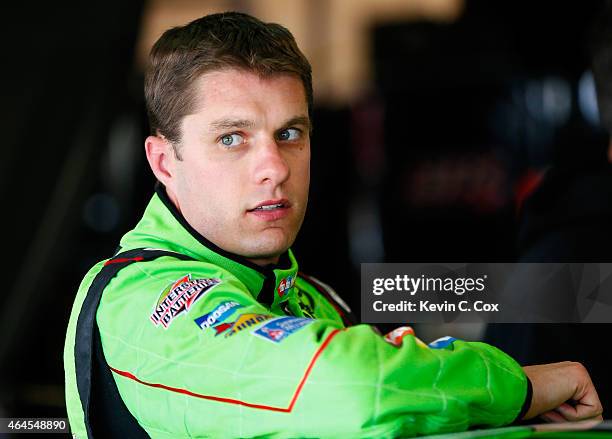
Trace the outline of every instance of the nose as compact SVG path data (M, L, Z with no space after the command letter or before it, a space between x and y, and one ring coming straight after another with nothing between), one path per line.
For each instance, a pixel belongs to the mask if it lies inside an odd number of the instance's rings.
M274 139L265 139L254 149L254 177L257 184L270 184L273 186L278 186L287 180L290 175L290 167L283 153L282 149Z

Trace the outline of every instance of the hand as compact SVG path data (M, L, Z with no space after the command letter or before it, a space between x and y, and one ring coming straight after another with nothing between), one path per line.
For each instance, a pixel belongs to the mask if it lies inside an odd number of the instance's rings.
M578 421L588 419L602 420L603 409L594 386L588 373L582 364L570 361L540 365L528 366L523 368L533 387L533 394L530 408L523 419L529 419L539 415L546 421L553 422Z

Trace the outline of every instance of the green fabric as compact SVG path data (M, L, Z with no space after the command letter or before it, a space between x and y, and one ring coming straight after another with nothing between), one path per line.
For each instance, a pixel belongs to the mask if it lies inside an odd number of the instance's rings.
M502 428L473 430L461 433L454 433L429 436L430 439L524 439L528 438L551 439L608 439L612 438L612 432L604 430L591 429L583 430L584 427L576 428L580 423L567 422L562 424L544 425L544 428L558 428L560 431L537 431L542 427L538 425L506 427Z
M531 426L511 426L513 427L494 428L473 430L460 433L453 433L429 436L429 439L508 439L524 439L533 437L534 431Z
M152 437L398 437L466 430L473 425L501 426L515 420L526 397L527 379L516 361L487 344L455 341L442 349L431 349L412 335L405 336L400 347L390 344L368 324L344 328L340 315L318 290L301 277L294 281L298 266L290 250L286 267L274 269L275 287L274 302L269 308L257 300L266 276L256 269L243 265L208 248L186 230L155 194L139 224L121 239L122 250L137 248L160 248L192 256L196 261L183 261L170 257L128 265L106 287L97 315L104 353L128 409ZM97 264L86 276L78 292L71 317L65 349L66 394L69 419L76 437L86 437L74 373L74 351L75 327L81 303L101 264ZM206 283L213 284L164 326L153 313L169 291ZM215 310L230 310L210 327L199 327L195 320ZM279 323L294 325L279 342L272 341L272 335L280 336ZM185 277L193 283L176 283ZM267 329L270 336L260 335Z

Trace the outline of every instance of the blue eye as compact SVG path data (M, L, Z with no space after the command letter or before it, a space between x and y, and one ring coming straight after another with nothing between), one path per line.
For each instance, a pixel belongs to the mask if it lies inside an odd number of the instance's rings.
M299 139L301 134L300 130L293 128L289 128L279 132L278 136L279 140L284 141L291 141Z
M243 143L244 143L244 137L238 134L229 134L221 137L220 140L223 146L228 147L234 147Z

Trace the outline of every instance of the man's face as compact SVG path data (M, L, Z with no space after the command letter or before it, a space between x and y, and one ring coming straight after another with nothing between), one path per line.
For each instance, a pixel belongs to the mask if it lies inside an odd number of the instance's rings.
M250 72L231 69L204 74L195 84L197 101L195 113L185 117L182 122L182 139L179 151L182 160L170 159L171 178L166 184L169 196L192 227L222 249L245 257L259 264L276 262L279 256L293 244L304 217L308 198L310 166L310 147L308 111L303 84L297 76L281 75L265 78Z

